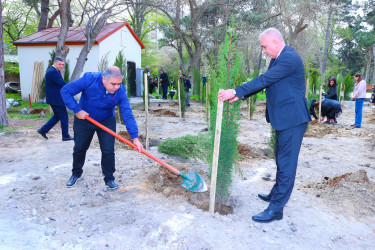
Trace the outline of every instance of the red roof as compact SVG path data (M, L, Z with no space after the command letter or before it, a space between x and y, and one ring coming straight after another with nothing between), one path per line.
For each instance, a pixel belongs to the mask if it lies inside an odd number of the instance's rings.
M57 42L60 31L60 27L55 27L53 28L49 28L14 41L12 42L16 46L36 46L53 45L57 45ZM98 44L112 34L119 30L123 27L126 26L143 50L145 46L128 23L126 22L121 23L113 23L105 24L96 39L95 44ZM69 28L65 44L68 45L76 45L85 44L86 40L85 33L86 26L81 26L77 27L69 27Z

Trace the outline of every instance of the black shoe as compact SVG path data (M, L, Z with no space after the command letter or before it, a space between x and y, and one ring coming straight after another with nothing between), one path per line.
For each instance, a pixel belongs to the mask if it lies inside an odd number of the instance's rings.
M37 130L37 131L40 135L46 139L48 139L48 137L47 137L45 132L44 132L40 129Z
M267 202L270 202L272 196L269 194L268 195L264 194L258 194L258 197Z
M258 214L253 216L252 219L257 222L266 223L273 222L271 221L277 220L281 220L283 217L283 213L277 212L272 211L272 210L267 209L262 212Z
M108 186L109 189L114 190L119 188L118 184L116 184L114 180L111 180L107 182L106 181L105 185Z
M74 140L74 137L70 136L66 138L65 139L63 136L62 141L64 141Z
M72 175L66 184L67 187L69 188L75 185L76 183L76 182L81 178L74 175Z

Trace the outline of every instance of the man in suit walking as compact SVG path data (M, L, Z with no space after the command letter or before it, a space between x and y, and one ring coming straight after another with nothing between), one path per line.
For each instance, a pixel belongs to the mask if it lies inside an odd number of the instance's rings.
M64 60L60 57L55 57L52 66L47 70L45 78L46 78L46 102L50 105L52 109L54 114L37 132L46 139L48 138L46 134L55 126L58 121L60 121L62 133L62 140L65 141L73 140L74 138L69 135L68 128L68 116L66 108L61 96L60 91L63 86L67 84L63 79L60 71L64 68Z
M307 101L305 97L305 75L304 66L301 58L295 49L286 45L280 32L274 28L269 28L259 35L260 43L264 54L271 58L271 61L267 72L246 83L234 89L220 90L217 96L221 102L227 100L231 103L240 99L245 99L266 88L267 101L266 110L266 119L276 131L276 137L275 156L277 168L276 177L276 182L269 194L258 194L259 198L265 201L270 202L268 208L262 212L252 217L253 220L259 222L269 222L283 219L283 209L289 198L293 189L295 178L299 152L307 125L311 120Z

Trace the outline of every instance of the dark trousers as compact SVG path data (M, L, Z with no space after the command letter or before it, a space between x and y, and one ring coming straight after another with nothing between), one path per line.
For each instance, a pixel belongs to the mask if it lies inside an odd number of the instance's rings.
M167 99L168 86L162 86L163 94L163 99Z
M80 177L83 171L83 167L85 160L86 152L89 147L95 132L96 132L98 137L101 151L102 155L101 162L102 173L104 174L104 181L107 182L115 179L113 175L115 171L115 156L114 149L115 137L106 132L95 125L86 120L82 120L75 117L73 129L74 129L74 141L75 143L73 151L73 167L72 172L74 176ZM102 122L102 124L115 132L116 132L116 120L114 117Z
M50 105L53 111L54 115L48 120L46 124L42 126L41 130L45 133L47 133L56 125L58 121L60 121L62 133L62 137L65 138L69 138L70 136L68 130L68 123L69 123L67 111L65 106L62 106Z
M290 197L294 186L299 152L302 142L303 137L307 127L307 123L303 123L303 124L290 128L283 130L276 131L276 141L275 154L277 169L276 178L276 182L273 187L270 193L272 195L270 203L268 208L276 212L283 212L283 209Z

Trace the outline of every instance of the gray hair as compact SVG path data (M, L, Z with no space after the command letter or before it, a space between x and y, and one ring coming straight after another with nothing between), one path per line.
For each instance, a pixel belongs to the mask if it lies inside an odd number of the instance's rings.
M60 61L64 62L64 59L58 56L57 55L54 59L54 62L56 62Z
M109 77L116 78L123 78L123 75L121 69L120 69L116 66L111 66L109 67L103 72L103 76L107 79L111 78Z
M267 29L260 34L258 38L259 40L265 35L272 35L276 37L281 41L284 42L283 36L282 35L278 29L274 28L269 28Z

